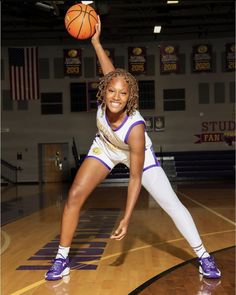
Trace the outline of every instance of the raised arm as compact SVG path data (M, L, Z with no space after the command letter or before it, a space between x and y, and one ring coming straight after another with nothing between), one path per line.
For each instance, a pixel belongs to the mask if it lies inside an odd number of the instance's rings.
M91 42L94 48L99 61L104 75L108 74L110 72L115 70L114 66L111 61L109 57L107 55L100 42L101 26L101 24L99 16L98 17L98 22L95 27L96 31L92 38L91 37Z

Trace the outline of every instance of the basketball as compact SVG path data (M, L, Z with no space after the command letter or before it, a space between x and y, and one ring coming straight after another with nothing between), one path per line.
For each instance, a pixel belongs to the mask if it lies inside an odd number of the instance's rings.
M65 17L65 25L66 29L71 36L77 39L81 40L90 38L95 32L95 26L98 21L98 17L96 12L95 11L91 6L80 3L81 4L76 4L70 7L67 11Z

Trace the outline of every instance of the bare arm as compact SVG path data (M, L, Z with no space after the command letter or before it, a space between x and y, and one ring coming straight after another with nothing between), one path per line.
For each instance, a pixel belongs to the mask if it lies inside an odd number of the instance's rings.
M96 31L92 38L91 37L91 42L94 48L99 61L102 69L103 74L105 75L112 71L116 70L115 69L110 59L107 55L102 46L100 42L101 26L101 24L99 16L98 17L98 22L95 27Z
M121 240L126 234L130 219L141 189L141 185L143 166L144 162L145 142L144 129L144 125L136 125L132 130L129 136L128 142L130 149L130 177L128 187L128 193L126 206L124 216L115 232L111 237L113 239Z

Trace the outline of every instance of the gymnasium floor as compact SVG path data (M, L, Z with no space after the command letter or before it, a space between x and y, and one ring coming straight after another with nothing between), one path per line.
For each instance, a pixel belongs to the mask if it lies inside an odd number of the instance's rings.
M121 183L102 185L95 190L85 204L71 250L71 262L72 270L70 275L59 281L47 282L42 278L55 254L57 248L60 228L60 220L68 186L58 184L49 184L42 186L32 185L13 187L2 187L2 220L1 243L2 258L1 265L1 295L35 294L40 295L54 294L75 295L132 295L136 294L147 295L208 295L212 294L231 295L235 294L235 210L234 183L218 182L206 182L192 183L173 183L173 187L181 200L191 212L206 247L210 252L214 252L214 256L223 273L222 280L205 280L198 273L196 260L191 249L179 233L170 219L162 209L153 201L145 190L142 191L131 220L127 237L120 242L108 239L110 235L116 226L124 208L126 197L126 185Z

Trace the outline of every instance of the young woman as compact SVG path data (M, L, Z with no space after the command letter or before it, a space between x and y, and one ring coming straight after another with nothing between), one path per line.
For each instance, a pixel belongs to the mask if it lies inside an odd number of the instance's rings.
M81 208L87 198L97 185L101 183L107 176L113 167L119 163L123 163L129 167L130 171L125 212L115 232L110 238L120 240L125 237L133 209L140 192L142 184L163 209L168 213L183 236L184 236L199 258L199 270L206 278L219 278L221 274L213 259L205 249L191 216L188 211L179 200L172 188L164 172L155 156L150 139L145 131L145 122L138 110L138 87L136 79L129 73L121 69L115 69L109 58L107 56L99 40L101 29L100 19L96 27L96 32L92 39L92 44L94 48L101 65L104 76L101 80L97 96L98 100L97 121L98 133L95 138L86 158L77 173L68 195L63 214L59 249L53 264L44 277L48 280L57 280L68 274L70 270L68 256L70 247L78 222Z

